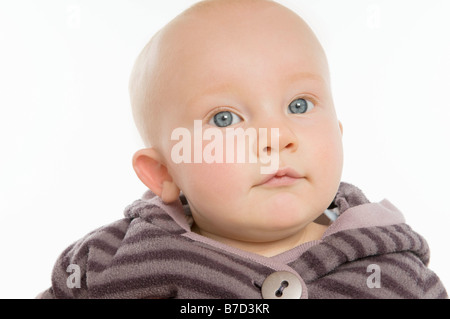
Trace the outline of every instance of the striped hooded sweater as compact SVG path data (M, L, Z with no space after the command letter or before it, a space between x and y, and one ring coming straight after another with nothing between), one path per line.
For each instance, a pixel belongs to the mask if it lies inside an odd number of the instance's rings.
M320 240L308 242L273 257L266 257L237 249L191 232L188 220L189 208L184 197L180 195L180 201L167 206L156 196L149 191L125 209L125 218L95 230L70 246L60 255L53 269L51 287L40 294L38 298L196 298L254 299L262 298L262 291L266 278L277 272L287 272L296 277L301 286L301 298L447 298L447 294L437 275L427 267L430 255L429 248L425 240L407 225L401 213L387 200L372 204L357 187L342 182L331 207L339 216L331 223Z

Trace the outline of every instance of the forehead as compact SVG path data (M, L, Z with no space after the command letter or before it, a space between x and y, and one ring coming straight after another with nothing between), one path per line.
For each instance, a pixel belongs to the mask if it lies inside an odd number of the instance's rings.
M299 61L306 60L308 61L322 51L321 47L315 36L307 24L297 15L286 8L279 5L268 4L264 2L252 1L253 6L248 5L238 9L225 6L214 8L205 12L198 12L178 17L167 27L162 46L165 52L170 52L175 60L188 66L195 63L204 62L228 63L244 61L248 63L252 61L275 62L279 59L288 62L295 55L294 60Z
M248 85L262 83L269 85L276 85L291 79L309 78L322 81L328 79L328 68L325 55L320 44L311 30L299 16L287 9L278 5L266 5L253 7L244 7L239 10L227 8L198 12L177 18L165 31L161 41L162 55L166 57L168 89L181 95L186 99L210 90L230 89L234 86L242 84Z

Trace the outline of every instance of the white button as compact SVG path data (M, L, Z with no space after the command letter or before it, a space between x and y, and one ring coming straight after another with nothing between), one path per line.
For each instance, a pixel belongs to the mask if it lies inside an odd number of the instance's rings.
M292 273L284 271L275 272L268 276L264 281L262 287L262 297L265 299L299 299L302 294L302 286L300 281L298 277Z

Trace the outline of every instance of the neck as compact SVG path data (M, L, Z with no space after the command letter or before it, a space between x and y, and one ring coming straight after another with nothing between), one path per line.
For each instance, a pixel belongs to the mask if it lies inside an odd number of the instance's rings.
M292 235L275 240L269 241L257 242L247 241L224 237L208 232L197 227L195 223L192 227L192 231L201 235L215 240L236 248L258 254L263 256L270 257L280 254L304 243L321 239L327 227L327 226L312 222L302 229Z

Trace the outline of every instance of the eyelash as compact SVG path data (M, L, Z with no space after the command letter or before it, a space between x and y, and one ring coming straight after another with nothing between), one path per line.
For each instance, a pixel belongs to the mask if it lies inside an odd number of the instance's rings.
M288 110L288 114L305 114L309 112L316 107L316 102L312 99L308 97L304 97L298 97L293 99L289 104L287 108ZM307 105L307 107L309 107L308 103L312 104L312 105L311 109L308 108L305 112L299 113L297 113L291 112L290 108L292 103L298 100L302 100L306 101Z
M315 107L318 106L318 100L315 96L309 95L299 95L301 96L294 97L288 105L289 107L289 104L298 99L304 99L311 102Z
M235 114L241 118L241 119L245 119L237 111L232 108L228 106L219 106L210 112L206 117L206 123L210 123L212 119L213 120L214 116L221 112L231 112ZM315 106L313 107L317 107L318 104L317 99L309 95L308 96L304 96L300 95L300 96L293 98L286 107L288 110L290 103L298 99L304 99L310 102ZM294 113L287 113L290 114L296 114Z
M243 116L240 115L239 112L238 112L232 108L227 106L220 106L211 111L206 117L206 123L210 123L212 119L213 121L214 116L222 112L230 112L235 114L242 119L243 119Z

